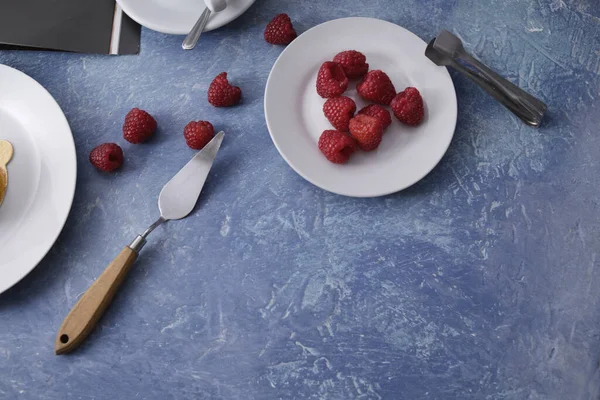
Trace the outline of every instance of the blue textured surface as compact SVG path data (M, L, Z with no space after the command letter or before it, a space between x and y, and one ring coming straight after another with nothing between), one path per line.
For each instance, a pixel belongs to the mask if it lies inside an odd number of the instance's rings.
M195 52L180 51L180 38L144 30L141 56L116 57L34 52L0 52L0 62L24 71L45 86L58 101L72 126L78 152L79 178L73 209L61 237L44 261L18 285L0 296L0 399L416 399L598 399L600 392L600 232L598 191L600 164L600 7L596 0L446 0L296 1L259 0L244 16L224 28L204 36ZM269 46L262 39L263 26L278 12L289 12L299 33L326 20L347 16L374 16L400 24L426 40L445 27L461 36L468 48L502 74L545 100L550 106L546 125L540 130L528 128L462 76L453 75L460 103L456 137L441 164L424 181L401 193L377 199L352 199L329 194L306 183L285 164L272 144L264 123L262 99L269 70L282 48ZM68 357L53 356L53 340L63 317L116 253L157 216L156 199L161 187L193 153L184 143L181 129L191 119L208 119L229 133L196 212L184 221L170 223L156 232L109 311L82 348ZM113 176L98 174L87 162L88 151L101 142L119 140L123 115L135 105L156 115L161 129L153 143L137 146L125 144L126 166ZM228 109L213 109L206 101L207 84L220 71L228 71L233 82L243 88L244 105Z

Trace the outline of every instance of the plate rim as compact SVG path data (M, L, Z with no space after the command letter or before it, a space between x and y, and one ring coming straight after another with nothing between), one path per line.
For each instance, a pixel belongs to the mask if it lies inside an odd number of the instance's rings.
M144 19L140 17L138 13L127 5L129 0L116 0L123 12L136 22L142 26L154 31L166 34L175 35L186 35L190 32L182 29L172 29L163 25L157 24L152 22L144 21ZM230 23L246 12L257 0L247 0L247 5L242 8L240 13L234 17L228 20L226 20L220 23L211 23L210 19L203 32L207 32L221 28L221 27Z
M269 74L265 88L265 93L263 102L266 125L272 141L280 155L295 172L307 181L319 188L328 192L348 197L361 198L374 198L388 195L402 191L414 185L422 180L434 170L439 164L447 152L455 135L458 116L458 101L456 93L456 88L447 68L444 67L445 73L451 83L455 108L453 119L452 133L444 150L439 158L432 166L432 167L410 185L388 190L371 193L352 193L341 190L335 191L325 187L315 181L306 175L295 166L284 153L281 148L272 132L272 129L269 122L267 102L269 90L274 72L281 59L289 52L294 51L296 41L302 36L313 30L321 28L329 24L346 20L349 22L354 21L368 21L389 24L401 29L414 36L426 45L428 44L417 35L405 28L395 23L377 18L367 17L344 17L324 22L309 29L303 33L283 50L274 63Z
M67 194L68 205L67 210L63 216L59 215L58 218L56 233L49 239L47 249L41 250L39 256L34 258L36 261L30 266L24 267L18 278L14 282L2 283L0 280L0 295L13 287L33 271L48 254L54 246L60 235L63 231L69 216L71 212L75 195L78 172L77 167L77 153L72 130L64 112L52 94L40 83L35 79L24 72L10 66L4 64L0 64L0 75L6 70L6 73L18 75L32 83L35 88L40 89L40 94L45 97L54 104L59 112L55 115L64 122L69 134L65 139L68 143L69 147L68 152L71 156L73 176L72 182L69 182L70 189ZM65 158L64 152L60 157Z

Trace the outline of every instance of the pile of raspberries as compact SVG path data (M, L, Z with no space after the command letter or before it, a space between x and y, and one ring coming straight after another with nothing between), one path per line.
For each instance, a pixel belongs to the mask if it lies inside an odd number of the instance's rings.
M334 129L325 131L321 134L318 144L319 148L329 161L338 164L346 163L356 150L371 151L376 149L381 142L385 130L392 122L390 112L383 106L390 106L396 118L405 125L416 126L422 122L424 115L423 100L417 88L409 87L398 94L388 74L380 70L370 70L365 55L354 50L338 53L333 59L322 64L318 73L316 85L317 93L326 100L323 106L323 113ZM347 91L351 79L361 79L356 87L358 94L364 99L372 103L356 113L356 104L352 99L342 95Z

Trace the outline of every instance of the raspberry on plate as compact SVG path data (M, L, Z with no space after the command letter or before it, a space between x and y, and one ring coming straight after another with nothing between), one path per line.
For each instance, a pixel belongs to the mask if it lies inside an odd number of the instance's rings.
M356 110L356 105L354 101L348 97L344 96L330 98L323 104L323 111L325 116L336 130L348 132L349 128L349 121L353 117Z
M286 14L278 14L272 21L268 23L264 32L264 38L268 43L276 45L286 45L292 42L297 36L297 34L293 27L290 17Z
M213 138L215 134L213 125L207 121L191 121L185 126L184 131L184 135L187 145L191 148L196 150L200 150L206 146Z
M222 72L213 80L208 89L208 100L210 104L216 107L227 107L235 105L240 102L242 93L240 88L229 83L226 72Z
M357 51L353 50L345 51L339 53L334 57L333 61L339 65L340 65L349 79L353 79L362 77L369 70L369 65L366 61L366 57L361 53Z
M347 162L352 154L355 152L357 148L356 143L353 138L346 134L346 133L334 130L325 130L320 137L318 143L318 147L330 162L338 164L343 164Z
M357 86L357 91L361 97L368 101L379 104L385 105L389 105L396 94L396 91L394 86L388 75L384 72L380 70L374 70L368 72Z
M349 121L350 133L357 143L360 148L364 151L371 151L376 149L381 142L383 134L383 123L378 118L362 114L359 114Z
M327 61L321 65L318 74L316 86L317 92L322 98L329 98L342 95L348 87L348 80L342 68L336 62Z
M156 120L151 115L145 111L134 107L125 117L123 128L123 137L129 142L133 144L138 144L146 141L151 138L156 130L157 126Z
M96 147L90 152L89 159L91 164L98 169L105 172L111 172L119 168L123 164L124 158L122 148L114 143L105 143Z
M362 114L378 118L382 122L384 130L390 126L392 121L390 112L382 106L376 104L372 104L365 107L358 112L358 114Z
M396 117L405 124L415 126L422 122L424 115L424 107L423 100L418 90L413 87L407 87L404 91L397 94L391 103L391 107Z

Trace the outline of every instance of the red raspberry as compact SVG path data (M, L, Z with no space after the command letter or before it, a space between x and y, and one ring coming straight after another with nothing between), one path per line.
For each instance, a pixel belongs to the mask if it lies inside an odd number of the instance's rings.
M208 99L209 103L216 107L228 107L240 103L242 93L240 88L232 85L228 81L226 72L222 72L211 83L208 90Z
M123 127L123 136L129 143L138 144L144 142L151 138L156 130L157 126L156 120L151 115L145 111L137 108L134 108L126 115Z
M361 53L354 50L350 50L339 53L334 57L333 61L342 67L346 75L350 79L359 78L363 76L369 70L369 65L366 61L366 57Z
M291 20L287 14L278 14L272 21L268 23L264 32L264 38L268 43L276 45L286 45L292 42L297 36L297 34L293 27Z
M378 118L362 114L359 114L350 121L350 133L357 142L358 146L364 151L371 151L377 148L382 140L383 132L383 123Z
M378 118L382 122L384 130L390 126L392 121L390 112L383 107L376 104L372 104L365 107L358 112L358 114L362 114Z
M323 106L323 111L326 117L335 129L344 132L348 132L349 128L349 120L353 117L356 110L356 105L353 100L345 96L341 96L339 97L331 98L326 101Z
M424 114L424 109L423 100L418 90L413 87L407 87L404 91L397 94L391 103L391 107L396 117L402 122L408 125L418 125L423 120Z
M184 131L184 135L187 145L191 148L196 150L200 150L210 142L213 138L215 134L213 125L207 121L191 121L185 126Z
M104 143L94 148L90 153L89 159L92 165L98 169L105 172L110 172L116 170L123 164L124 158L121 147L114 143Z
M357 90L360 96L371 102L384 105L389 105L396 93L394 85L387 74L380 70L373 70L375 71L370 71L364 76L362 81L357 86Z
M348 79L340 66L333 62L329 61L324 63L323 63L319 70L316 85L317 92L321 97L326 98L336 97L342 95L348 87Z
M347 162L352 154L357 150L356 142L350 136L342 132L334 130L325 130L319 139L318 146L321 151L330 162L338 164L343 164Z

